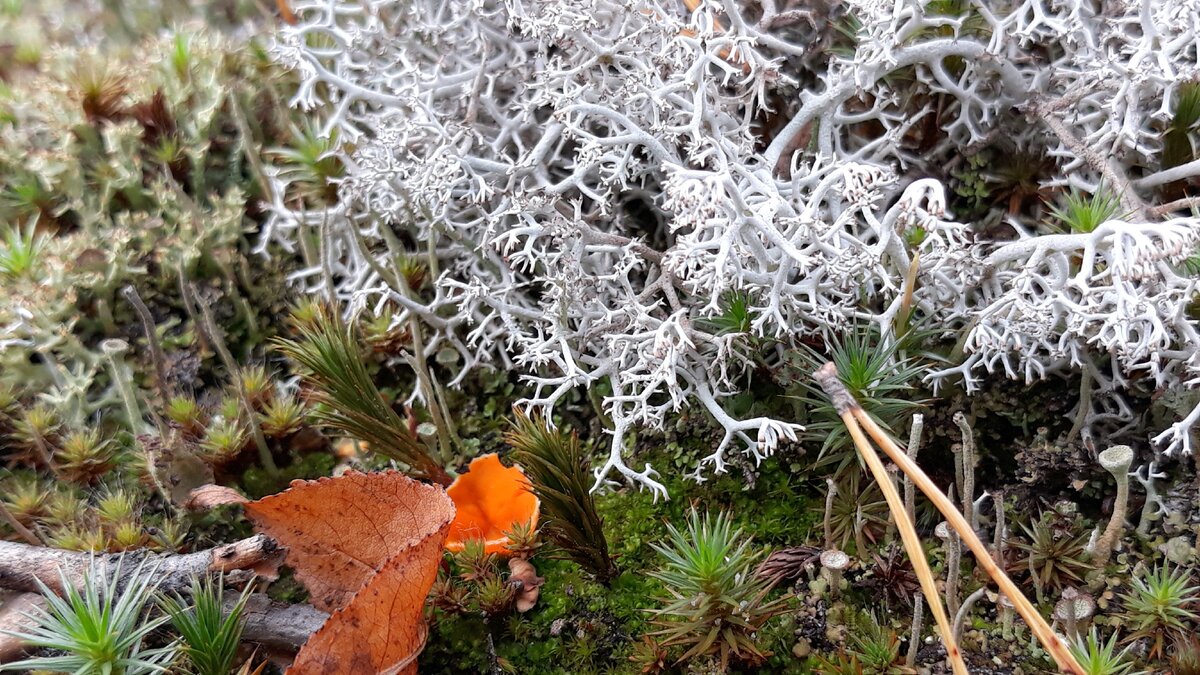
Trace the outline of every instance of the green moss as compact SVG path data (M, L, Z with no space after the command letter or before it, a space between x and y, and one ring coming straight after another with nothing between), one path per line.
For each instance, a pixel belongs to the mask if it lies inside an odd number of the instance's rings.
M269 586L268 593L269 597L279 602L292 603L304 603L308 601L308 593L304 587L295 577L294 571L289 567L283 567L280 572L280 577Z
M435 614L429 640L421 659L422 673L488 672L491 667L486 636L491 633L499 666L507 671L535 675L569 673L635 673L638 669L628 660L634 644L653 628L646 610L667 594L661 583L648 575L662 563L649 544L663 540L667 521L680 522L692 502L723 510L760 545L800 544L810 537L821 517L822 506L805 481L784 471L775 459L762 463L753 488L747 488L742 478L725 474L702 484L682 480L677 472L664 478L672 499L655 501L650 493L627 488L599 496L596 503L621 573L608 588L596 583L574 563L542 555L532 560L545 581L536 607L528 613L486 623L482 617ZM785 616L772 620L762 635L763 648L773 654L760 672L793 672L800 662L790 653L795 640L793 620ZM644 452L638 458L658 466L668 466L675 450L663 448Z
M422 673L488 672L491 666L486 635L491 632L497 658L511 672L535 674L570 673L609 673L629 671L628 652L634 639L647 629L647 617L643 609L647 599L663 592L658 582L643 574L627 571L606 588L594 582L574 564L564 560L534 559L539 574L546 578L537 606L529 613L487 622L481 617L437 615L434 619L429 643L421 659Z
M251 499L258 499L285 489L292 480L310 480L330 475L336 463L336 457L328 453L314 453L298 459L290 465L283 467L274 475L259 466L252 466L243 473L239 483Z

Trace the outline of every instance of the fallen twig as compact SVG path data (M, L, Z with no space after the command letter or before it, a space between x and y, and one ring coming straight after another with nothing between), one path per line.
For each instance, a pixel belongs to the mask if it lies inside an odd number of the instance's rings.
M904 471L935 505L975 555L977 562L997 584L1004 595L1010 598L1016 609L1046 650L1064 672L1080 675L1084 672L1074 657L1033 605L995 562L984 544L969 527L964 517L916 463L911 462L898 446L861 408L856 408L854 415L890 458Z
M1074 675L1083 675L1084 671L1066 646L1032 604L995 562L984 544L970 527L962 514L929 477L859 405L837 378L836 370L832 363L827 363L815 375L844 421L852 420L858 423L938 509L974 554L977 562L997 584L1002 594L1008 597L1044 648L1062 671Z
M81 584L93 555L97 571L103 574L119 573L118 587L123 588L127 580L134 576L140 563L145 559L155 569L154 577L160 589L170 592L183 590L189 587L192 579L199 575L249 570L262 577L273 578L283 558L284 549L268 536L260 534L235 542L198 552L185 554L156 554L145 551L134 551L117 554L95 554L30 545L0 540L0 589L39 592L38 580L54 591L61 591L59 569L71 583Z
M1002 594L1008 597L1044 648L1062 671L1074 675L1083 675L1084 671L1070 651L1032 604L995 562L984 544L970 527L962 514L929 477L859 405L838 379L835 366L827 362L814 376L830 398L833 404L849 428L853 429L859 424L938 509L976 557L977 562L997 584ZM882 487L891 481L879 481Z
M869 467L887 502L923 592L934 616L953 670L956 675L966 675L968 671L937 589L935 581L912 521L908 519L904 503L878 455L865 436L852 412L859 406L838 379L836 370L832 363L827 363L814 374L814 378L829 396L847 428L857 448Z
M243 640L259 644L272 651L294 654L328 619L329 615L307 604L290 604L273 601L264 594L256 593L250 596L243 611L244 623L242 636ZM236 597L226 598L227 609L237 601Z
M46 602L39 593L17 592L0 600L0 664L15 659L21 655L25 648L24 642L21 638L6 634L9 632L27 630L29 621L26 615L46 606Z
M260 645L267 653L284 661L289 660L300 648L328 619L329 615L306 604L289 604L277 602L260 593L250 594L243 611L242 640ZM18 592L4 600L0 606L0 664L18 658L25 651L24 640L14 636L4 635L4 631L28 631L30 621L27 616L39 608L45 608L46 604L40 593ZM230 597L225 600L227 612L237 601L238 597Z
M1053 102L1036 102L1030 106L1030 113L1042 120L1049 129L1055 133L1066 148L1083 160L1093 169L1100 173L1116 191L1122 207L1126 212L1136 214L1143 219L1147 213L1147 206L1139 196L1118 162L1111 156L1107 156L1090 147L1079 138L1054 111L1055 107Z
M104 573L111 571L120 573L119 588L134 574L142 560L147 559L160 590L185 593L195 575L252 570L257 575L273 578L284 551L272 538L260 534L237 542L190 554L154 554L143 551L96 555L96 568ZM74 583L81 583L92 554L0 541L0 588L17 592L0 604L0 630L27 630L29 621L26 615L42 603L37 580L56 591L61 591L59 569ZM250 596L244 609L243 639L261 645L271 652L292 655L328 620L328 614L305 604L287 604L273 601L263 594L255 593ZM21 640L0 637L0 663L16 658L23 649ZM231 606L238 599L226 598L226 603ZM117 562L123 559L118 571Z

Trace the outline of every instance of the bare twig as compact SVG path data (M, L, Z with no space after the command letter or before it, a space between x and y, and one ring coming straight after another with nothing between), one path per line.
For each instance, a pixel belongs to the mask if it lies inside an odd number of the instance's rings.
M857 448L870 469L886 500L899 529L901 538L942 636L949 660L956 675L968 673L937 590L936 583L917 534L905 511L903 502L878 455L870 444L853 415L853 411L860 408L851 395L838 379L836 369L832 363L827 363L814 374L814 378L830 398L846 426Z
M894 440L855 403L851 413L885 452L904 472L912 477L914 482L938 509L974 554L977 562L997 584L1003 594L1009 597L1018 612L1030 627L1034 634L1062 671L1075 675L1085 675L1074 657L1033 605L995 562L984 545L955 506L920 468L907 457Z
M105 575L119 572L118 588L134 576L141 560L149 560L155 567L154 577L163 591L181 591L189 587L192 579L203 574L250 570L261 576L273 577L285 551L270 537L260 534L236 542L189 554L155 554L144 550L114 554L96 554L0 541L0 589L39 592L38 580L55 591L61 591L60 569L69 582L81 585L94 557L96 570Z
M245 622L242 635L244 640L260 644L274 651L295 653L327 620L329 615L307 604L289 604L273 601L264 594L254 593L248 598L243 614ZM229 605L237 601L236 596L225 599Z
M329 615L306 604L289 604L277 602L260 593L254 593L249 596L243 609L243 621L242 640L263 646L271 653L290 658L328 620ZM45 600L40 593L19 592L4 599L0 607L0 631L28 631L30 622L28 616L38 608L46 608ZM0 636L0 664L15 659L25 650L24 643L20 638ZM235 596L225 598L226 612L239 600Z
M1147 207L1137 194L1132 183L1113 159L1104 157L1093 148L1088 147L1058 116L1055 112L1053 103L1036 102L1030 106L1030 110L1056 135L1066 148L1083 160L1101 175L1117 192L1123 209L1130 213L1135 213L1144 218L1147 214Z
M1176 211L1200 207L1200 196L1190 196L1163 204L1154 206L1149 208L1148 213L1153 217L1161 217Z
M1084 675L1084 671L1066 646L1057 636L1032 604L994 561L983 543L969 526L963 515L919 466L909 458L893 439L862 409L838 379L835 365L827 362L814 376L829 396L853 436L863 437L858 424L875 440L889 457L922 491L938 509L975 555L977 562L997 584L1004 595L1008 596L1031 630L1062 671L1075 675ZM933 601L938 603L935 616L940 609L940 601L935 590L933 594L926 592L933 610ZM899 506L893 507L889 504L895 514L899 511Z
M25 592L19 592L0 599L0 664L18 658L25 650L25 644L23 639L7 634L12 632L25 631L29 623L28 615L39 609L45 609L47 605L44 599L39 593Z

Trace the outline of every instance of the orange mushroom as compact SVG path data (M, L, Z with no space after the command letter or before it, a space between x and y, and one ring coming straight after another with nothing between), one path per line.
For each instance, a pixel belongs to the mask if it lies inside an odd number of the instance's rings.
M539 511L539 500L530 490L530 482L519 467L505 467L494 452L472 460L467 472L457 477L447 490L457 509L457 513L451 525L445 547L449 551L462 551L466 541L483 538L487 553L506 554L509 540L505 533L511 530L514 525L528 523L531 527L536 527Z

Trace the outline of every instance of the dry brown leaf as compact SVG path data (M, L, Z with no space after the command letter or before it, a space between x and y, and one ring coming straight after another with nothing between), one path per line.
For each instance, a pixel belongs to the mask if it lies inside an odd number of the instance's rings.
M184 504L184 508L190 511L202 511L228 504L244 504L249 501L234 489L214 484L207 484L194 489L188 493L188 497Z
M367 474L350 470L342 476L311 481L294 481L288 490L245 505L246 513L260 529L288 548L288 561L310 593L312 604L325 612L341 608L389 559L447 528L455 513L454 506L442 488L418 482L397 471Z
M397 471L367 474L351 470L339 477L294 482L287 491L244 505L247 514L260 529L288 547L288 561L309 591L313 605L334 613L300 650L288 673L294 675L349 673L416 673L416 659L424 644L427 632L423 617L424 602L436 577L443 546L455 515L455 506L443 488L418 482Z
M374 575L344 608L334 612L330 620L302 647L288 675L332 675L346 673L379 673L414 674L418 671L416 659L424 645L427 634L423 613L425 600L436 578L446 527L440 536L432 536L388 560L378 574Z

